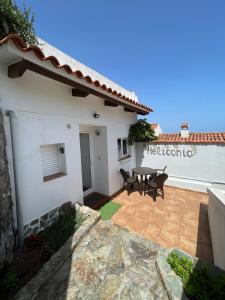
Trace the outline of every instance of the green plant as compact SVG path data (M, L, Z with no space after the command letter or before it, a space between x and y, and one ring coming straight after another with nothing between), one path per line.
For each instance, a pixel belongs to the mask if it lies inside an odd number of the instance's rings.
M136 123L130 126L128 139L128 143L131 145L135 143L136 142L150 142L158 139L157 138L155 135L154 131L151 127L151 126L147 121L146 119L139 119Z
M45 243L52 253L58 250L75 231L76 231L86 218L83 214L79 213L75 214L77 215L72 215L70 216L66 215L62 215L58 218L56 222L51 225L41 232L40 231L40 236L44 239Z
M15 287L16 286L18 282L18 278L16 273L9 273L3 278L5 279L2 279L0 283L2 287L8 290L9 290Z
M31 14L31 8L27 9L24 4L23 10L20 9L16 4L14 0L1 0L0 11L0 39L3 38L9 34L12 33L18 34L26 43L30 45L34 45L38 44L36 36L34 30L33 26L34 20L34 16L35 15Z
M192 263L187 257L183 256L179 256L177 252L171 252L168 258L168 262L177 275L181 277L183 282L185 282L189 279L190 273L191 273L193 269L193 265Z
M184 256L178 254L178 253L174 251L170 253L170 254L167 260L171 267L174 271L181 279L183 283L184 289L187 295L190 299L197 300L204 300L211 299L220 300L225 299L225 276L223 273L215 274L212 273L212 270L208 264L204 264L200 266L194 266L190 260Z

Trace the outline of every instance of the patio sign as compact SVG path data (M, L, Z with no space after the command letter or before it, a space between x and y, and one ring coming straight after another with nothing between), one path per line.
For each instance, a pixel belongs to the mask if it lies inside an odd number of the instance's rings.
M152 155L166 156L179 157L190 158L197 154L197 147L195 146L182 147L180 150L178 145L175 145L172 147L168 145L159 145L161 146L154 145L152 146L148 145L147 148L148 153Z

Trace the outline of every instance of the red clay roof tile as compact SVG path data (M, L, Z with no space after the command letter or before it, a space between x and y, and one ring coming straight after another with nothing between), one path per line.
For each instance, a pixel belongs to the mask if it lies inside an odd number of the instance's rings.
M207 144L225 144L225 132L212 132L208 133L190 133L189 137L185 138L181 137L180 133L174 134L176 133L166 134L160 134L158 139L155 143L180 143Z
M99 81L98 80L94 81L90 76L86 76L84 77L81 71L77 70L73 71L70 66L66 64L62 65L61 66L58 60L55 56L48 56L46 57L41 49L37 46L28 46L18 35L14 34L10 34L4 38L0 40L0 46L8 42L8 41L12 41L19 50L23 52L28 52L32 51L39 60L44 61L50 61L56 68L60 69L64 69L68 74L72 74L76 76L80 79L83 79L90 84L94 84L95 86L99 87L104 90L107 90L109 93L116 94L117 97L125 99L127 102L134 103L138 106L136 107L140 107L144 108L150 112L154 111L149 107L141 104L129 98L122 95L116 91L112 91L112 90L109 86L109 88L104 84L101 85Z

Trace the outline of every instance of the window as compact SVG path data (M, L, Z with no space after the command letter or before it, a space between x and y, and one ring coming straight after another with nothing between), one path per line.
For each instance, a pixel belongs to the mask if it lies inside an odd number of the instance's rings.
M40 147L41 154L41 158L43 177L43 181L47 181L66 175L65 151L65 147L64 144L53 144L49 145L44 145Z
M130 146L128 144L128 139L126 138L122 138L117 140L118 152L118 159L120 160L124 159L128 157L130 157Z

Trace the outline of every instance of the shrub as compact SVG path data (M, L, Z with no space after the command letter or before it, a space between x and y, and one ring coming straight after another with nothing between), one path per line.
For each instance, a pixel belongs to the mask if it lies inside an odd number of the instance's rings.
M129 134L128 139L128 143L131 145L135 143L136 142L148 142L156 140L157 138L155 135L154 131L151 127L151 126L147 121L146 119L139 119L136 123L130 126Z
M13 288L17 285L18 281L18 278L16 273L8 273L3 280L0 281L0 285L5 289L9 290Z
M193 300L204 300L211 299L220 300L225 299L225 276L223 273L213 274L212 270L209 265L205 263L201 266L194 266L192 262L187 258L178 254L178 253L174 251L170 253L170 254L167 260L171 267L174 271L181 279L183 283L184 289L188 297Z
M36 36L34 30L33 26L34 20L34 16L35 15L31 14L31 9L27 9L24 5L24 7L22 11L16 4L14 0L1 0L0 11L0 39L3 38L9 34L12 33L18 34L24 41L25 42L30 45L34 45L38 44Z
M41 232L39 233L45 242L47 247L49 248L52 253L53 253L59 249L66 241L80 226L86 218L83 214L79 213L76 213L76 215L62 215L50 226L45 229Z

